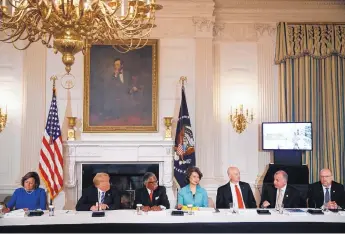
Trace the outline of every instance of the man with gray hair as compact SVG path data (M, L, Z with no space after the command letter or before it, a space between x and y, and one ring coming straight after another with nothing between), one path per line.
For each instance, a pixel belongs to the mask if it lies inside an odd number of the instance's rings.
M272 185L264 186L261 198L260 206L264 208L276 208L282 205L285 208L296 208L300 207L301 199L299 191L291 186L287 184L288 180L288 174L282 170L278 170L274 175L274 184Z
M134 209L136 208L137 204L142 204L144 212L145 211L159 211L163 209L168 209L170 208L170 204L166 193L166 188L163 186L158 186L158 182L156 177L154 173L150 172L146 172L143 177L144 187L136 190L135 194Z
M320 176L320 181L309 185L308 194L308 207L313 208L319 208L323 206L329 209L338 209L338 207L345 208L345 193L343 185L333 181L333 174L331 170L327 168L325 168L320 171L319 178Z

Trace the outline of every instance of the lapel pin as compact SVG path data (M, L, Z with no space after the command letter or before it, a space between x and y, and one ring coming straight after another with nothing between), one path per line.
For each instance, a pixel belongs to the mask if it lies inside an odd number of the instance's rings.
M285 196L288 197L288 195Z
M335 193L334 189L333 192L334 193Z

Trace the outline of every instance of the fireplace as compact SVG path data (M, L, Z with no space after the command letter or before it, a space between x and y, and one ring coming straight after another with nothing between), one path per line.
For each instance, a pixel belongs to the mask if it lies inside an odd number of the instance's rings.
M66 199L65 205L61 203L59 206L69 209L73 209L82 194L82 189L92 184L92 178L98 172L106 172L113 175L111 183L115 186L119 186L118 189L123 192L123 208L130 206L133 198L135 189L142 186L142 177L145 172L150 171L156 174L160 184L166 187L169 200L172 207L176 204L176 194L174 194L172 186L173 182L173 141L154 140L128 141L90 141L84 140L82 141L74 141L64 142L64 175ZM129 174L127 172L135 172Z
M121 209L130 209L133 207L135 196L135 190L139 188L143 187L143 176L146 172L150 172L154 173L159 181L159 164L105 164L82 164L82 188L85 189L93 184L93 179L96 173L103 172L107 173L110 177L110 181L111 185L119 190L121 198Z

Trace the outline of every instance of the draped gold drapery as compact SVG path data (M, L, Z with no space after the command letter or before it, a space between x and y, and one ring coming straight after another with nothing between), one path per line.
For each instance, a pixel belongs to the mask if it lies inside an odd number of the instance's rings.
M279 105L280 121L303 121L312 122L313 130L313 151L308 151L303 155L303 162L309 165L310 173L310 181L318 181L319 170L323 168L330 168L334 174L335 180L344 183L345 173L344 167L345 157L345 102L344 98L345 90L345 24L307 24L279 23L277 27L277 38L275 62L279 65Z

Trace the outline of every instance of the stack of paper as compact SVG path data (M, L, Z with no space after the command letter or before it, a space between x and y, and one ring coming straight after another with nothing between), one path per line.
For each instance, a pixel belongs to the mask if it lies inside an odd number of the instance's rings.
M307 215L306 211L305 211L301 209L296 209L291 208L287 209L284 210L286 210L288 215L292 215L296 216L295 215L299 216L303 216Z
M5 214L4 217L5 218L21 218L25 217L25 213L26 214L24 210L22 209L18 209L20 210L15 210Z

